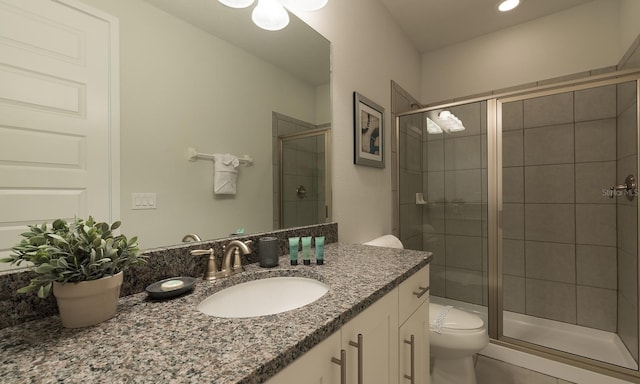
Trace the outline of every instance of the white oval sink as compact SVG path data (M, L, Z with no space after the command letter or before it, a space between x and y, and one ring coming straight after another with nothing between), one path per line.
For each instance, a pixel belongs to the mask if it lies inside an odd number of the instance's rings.
M289 311L311 303L323 296L328 291L329 286L315 279L299 277L272 277L247 282L235 285L220 291L208 297L197 305L197 310L208 315L227 318L240 318L264 316Z

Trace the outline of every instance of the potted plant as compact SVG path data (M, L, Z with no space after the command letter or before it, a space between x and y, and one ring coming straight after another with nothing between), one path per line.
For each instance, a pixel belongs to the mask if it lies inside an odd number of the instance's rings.
M146 257L140 253L136 236L128 239L123 235L114 235L113 231L122 224L118 221L110 225L103 222L96 222L91 216L86 220L77 218L70 223L58 218L50 226L46 224L29 226L29 231L22 234L23 239L12 249L13 253L0 261L18 265L24 262L32 263L31 269L38 275L33 278L28 286L19 289L18 293L36 292L39 297L44 298L48 296L53 288L53 293L56 298L63 327L76 328L97 324L110 318L115 315L123 278L123 271L134 265L144 262Z

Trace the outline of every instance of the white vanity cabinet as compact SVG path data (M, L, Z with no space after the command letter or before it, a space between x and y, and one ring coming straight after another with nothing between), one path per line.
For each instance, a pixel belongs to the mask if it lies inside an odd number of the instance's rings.
M429 294L429 266L427 265L355 317L327 339L300 357L266 383L273 384L429 384L429 318L428 314ZM344 357L347 380L341 382L341 366L336 363ZM411 339L413 335L413 347L409 344ZM410 379L413 370L413 381Z
M400 322L399 337L399 384L426 384L430 383L429 371L429 266L427 265L400 285L399 290L399 318Z
M398 351L395 347L398 343L398 289L396 288L383 297L342 327L342 349L347 350L347 384L397 384L398 370Z
M286 368L270 379L267 383L272 384L317 384L340 383L340 366L332 362L332 358L340 359L341 332L337 331L312 349L297 359Z

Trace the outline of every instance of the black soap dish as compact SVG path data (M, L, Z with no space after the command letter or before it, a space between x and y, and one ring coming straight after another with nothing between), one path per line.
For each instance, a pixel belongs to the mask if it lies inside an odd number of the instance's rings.
M179 296L193 289L196 279L192 277L173 277L158 281L147 286L145 290L150 298L155 299L167 299Z

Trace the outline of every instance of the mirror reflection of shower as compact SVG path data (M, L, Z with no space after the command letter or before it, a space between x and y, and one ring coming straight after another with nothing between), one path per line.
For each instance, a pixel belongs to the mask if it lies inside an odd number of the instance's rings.
M287 228L293 226L301 226L328 222L330 218L330 189L328 171L330 129L327 125L319 126L297 120L274 112L274 228Z

